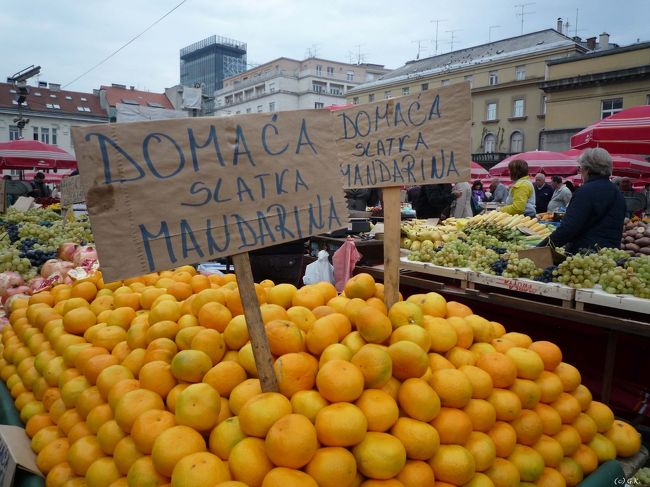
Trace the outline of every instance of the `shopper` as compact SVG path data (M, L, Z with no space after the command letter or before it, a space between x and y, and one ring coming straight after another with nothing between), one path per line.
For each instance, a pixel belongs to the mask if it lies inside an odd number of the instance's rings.
M626 210L626 205L623 195L609 179L612 171L612 159L608 152L600 148L585 150L578 159L583 182L580 191L575 193L559 228L552 233L549 238L541 242L540 247L549 243L556 247L564 246L567 253L572 254L581 251L590 251L605 247L610 248L620 248Z
M50 190L45 183L45 175L41 172L37 172L33 179L32 186L32 191L30 195L35 198L43 198L48 197L52 194Z
M555 212L561 209L565 209L567 208L572 197L571 191L564 185L560 176L554 175L551 179L551 185L554 191L551 199L548 204L547 212Z
M564 184L565 184L566 188L568 188L572 194L576 192L577 188L571 181L567 180Z
M379 201L377 192L371 188L361 188L359 189L353 189L345 190L345 197L347 201L347 206L349 210L360 211L366 211L367 207L371 207L376 206Z
M437 184L435 185L425 185L421 186L420 191L414 203L414 207L417 218L439 218L449 216L450 207L455 198L452 192L451 184Z
M508 190L506 186L500 182L499 178L493 178L490 187L490 191L492 195L492 201L498 203L505 203L508 194Z
M475 180L472 186L472 196L476 202L480 204L481 203L486 200L486 192L484 191L482 182L479 180Z
M452 206L451 215L456 218L468 218L473 216L472 203L472 188L468 182L460 182L455 185L453 192L456 198Z
M526 161L522 159L516 159L509 162L508 167L511 179L514 183L510 188L506 201L507 205L501 208L500 211L508 213L512 215L523 214L534 218L536 209L535 204L535 193L533 185L530 180L528 174L528 165Z
M546 183L545 176L542 172L535 175L535 184L534 184L536 204L536 213L546 213L548 205L553 195L553 189L550 185Z

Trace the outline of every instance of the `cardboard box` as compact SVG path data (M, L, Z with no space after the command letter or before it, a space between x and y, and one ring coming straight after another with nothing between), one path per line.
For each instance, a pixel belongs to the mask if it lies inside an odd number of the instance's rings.
M559 265L566 257L558 253L549 246L546 247L539 247L523 250L518 252L518 256L520 259L527 258L531 259L539 268L544 269L552 265Z
M24 429L16 426L0 425L0 487L11 487L17 469L25 470L37 475L42 476L36 464L36 456L31 449L30 441Z

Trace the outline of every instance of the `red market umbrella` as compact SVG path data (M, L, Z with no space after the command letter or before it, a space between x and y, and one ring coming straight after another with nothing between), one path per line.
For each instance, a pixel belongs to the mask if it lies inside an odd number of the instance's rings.
M508 164L513 160L518 159L523 159L528 163L529 171L529 175L533 176L537 173L543 173L546 175L558 175L567 176L577 174L579 169L576 158L559 152L545 151L530 151L510 156L492 167L488 173L492 176L509 176Z
M571 137L571 147L581 149L591 147L600 147L614 153L627 154L650 154L650 105L642 105L623 110L593 124Z
M613 171L612 172L614 176L625 176L635 178L650 177L650 163L644 157L640 156L630 155L612 154Z
M44 182L49 183L57 183L61 182L63 178L69 176L69 170L64 173L58 172L60 173L45 172L43 173L45 177ZM23 179L27 181L32 181L37 172L33 172L29 171L24 173Z
M489 177L489 175L488 171L479 164L472 161L471 164L471 179L474 180L480 179L484 179Z
M59 147L32 140L15 140L7 142L0 143L0 168L11 169L32 169L77 168L75 157Z

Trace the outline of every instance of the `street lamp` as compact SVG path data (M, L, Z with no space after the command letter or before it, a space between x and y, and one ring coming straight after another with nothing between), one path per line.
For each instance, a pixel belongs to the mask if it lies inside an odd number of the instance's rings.
M27 84L28 79L39 74L41 70L40 66L32 65L16 73L12 76L7 78L7 83L13 83L15 89L17 93L18 115L14 120L19 130L18 138L22 140L22 131L26 124L29 123L29 119L23 118L22 113L23 105L26 101L29 90Z

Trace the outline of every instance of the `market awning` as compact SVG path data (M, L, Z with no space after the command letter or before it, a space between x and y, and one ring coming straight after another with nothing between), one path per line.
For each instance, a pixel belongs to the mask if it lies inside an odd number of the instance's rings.
M650 177L650 163L647 157L641 155L621 154L610 154L612 158L612 168L614 176L625 176L633 178L641 178ZM564 154L577 160L584 150L578 149L571 149L561 152Z
M57 168L64 169L73 169L77 167L76 160L74 156L59 147L33 140L25 140L23 139L0 143L0 168L7 169L53 169Z
M623 110L591 125L575 135L571 139L571 147L580 149L592 147L600 147L614 153L625 154L650 154L650 105L642 105Z
M472 161L471 164L471 180L481 180L489 178L489 174L487 170L477 163Z
M529 175L533 176L537 173L543 173L548 176L553 175L569 176L577 174L579 169L576 158L567 155L563 153L550 151L531 151L513 155L508 157L491 168L489 172L490 176L509 176L508 164L513 160L522 159L528 163L529 171Z

